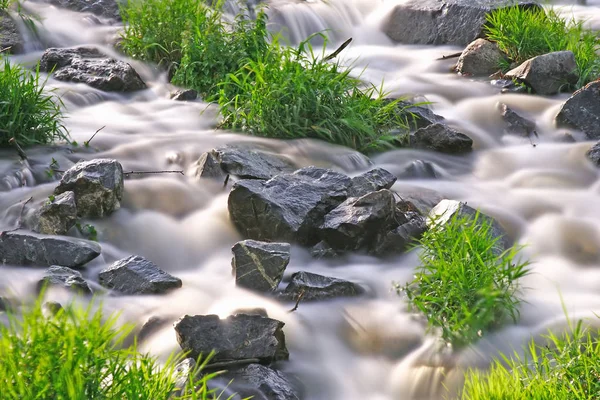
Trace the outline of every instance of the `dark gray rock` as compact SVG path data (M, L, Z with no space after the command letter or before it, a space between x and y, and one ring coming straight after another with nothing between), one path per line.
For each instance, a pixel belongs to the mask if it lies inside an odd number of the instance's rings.
M33 231L44 234L57 235L64 235L76 224L77 218L77 209L75 199L75 194L71 191L67 191L54 197L53 201L49 199L39 210L38 208L33 217Z
M586 153L587 158L597 167L600 167L600 142L598 142L592 146Z
M336 250L357 250L369 245L369 243L379 231L384 230L392 223L395 215L395 199L393 193L388 190L384 189L379 191L370 193L359 198L350 198L326 215L323 223L319 229L319 236Z
M488 76L500 70L502 61L507 59L506 55L498 48L497 44L481 38L479 38L469 44L462 53L458 60L456 67L456 71L464 75L473 76Z
M318 259L325 258L334 258L338 256L338 254L335 249L328 244L324 241L322 241L311 247L310 252L311 256Z
M388 256L401 254L407 250L421 238L423 234L427 229L427 226L424 218L419 215L414 215L413 217L396 228L390 231L379 234L370 250L370 253L377 256Z
M410 147L436 151L444 153L448 153L452 154L470 152L472 149L473 141L468 136L442 124L435 124L418 130L410 135Z
M252 400L301 400L289 379L283 373L259 364L251 364L246 367L227 372L224 376L228 381L232 381L231 386L234 391L240 396L246 398L252 396Z
M364 293L364 289L359 285L352 282L341 279L320 275L303 271L292 274L291 281L285 289L280 295L282 299L294 301L302 294L302 301L314 301L323 300L341 297L351 297L358 296Z
M40 61L40 70L46 72L54 72L53 77L58 80L79 83L83 83L100 90L106 91L127 92L145 89L146 85L138 74L129 64L122 61L110 58L95 48L91 47L65 48L64 49L52 48L45 51Z
M87 294L91 294L92 291L88 284L81 274L81 273L70 268L54 265L56 266L51 266L46 270L43 278L39 281L37 286L39 291L45 286L59 286L78 293Z
M104 287L115 290L123 294L161 294L182 286L182 281L160 269L153 263L140 256L131 256L115 262L109 267L102 270L99 274L99 283Z
M413 118L408 120L409 128L411 132L424 127L437 123L441 123L446 119L441 116L436 114L429 108L425 105L421 105L412 103L407 101L401 101L398 103L398 107L405 111L410 113Z
M192 316L186 315L175 324L175 329L178 342L184 352L189 352L189 356L196 359L201 355L206 355L214 350L214 355L208 363L214 363L224 361L258 359L262 364L280 360L286 360L290 357L285 344L285 336L282 329L285 324L280 321L255 315L238 314L222 320L216 315L200 315Z
M236 309L231 315L245 314L248 315L256 315L264 317L268 317L267 309L258 307L256 308L248 308Z
M484 25L486 21L486 15L492 10L516 4L513 0L410 0L399 5L395 6L384 25L383 30L391 39L401 43L412 44L431 44L435 45L450 44L465 46L482 35ZM533 8L541 8L538 4L531 2L519 1L520 7Z
M290 260L290 245L287 243L275 243L261 242L253 240L246 240L236 243L232 248L233 257L232 262L233 272L236 279L236 285L241 287L260 292L271 292L276 290L283 276L283 274Z
M406 180L409 179L434 179L439 178L443 175L434 164L428 161L420 160L416 160L407 164L402 171L398 174L398 178Z
M351 186L348 190L348 197L360 197L372 192L381 190L382 189L390 189L396 181L398 179L387 170L380 168L376 168L352 178Z
M204 178L215 179L223 182L227 175L221 167L218 153L213 150L208 152L203 153L200 157L196 162L194 166L195 170L194 175L197 178Z
M2 52L9 54L17 54L23 52L23 39L18 30L16 23L6 11L0 11L0 49L7 49Z
M352 180L345 175L329 170L312 167L307 167L290 174L281 174L267 181L259 180L243 180L236 182L229 195L228 208L232 222L244 237L258 240L296 242L306 245L315 245L319 240L316 231L323 222L325 215L344 201Z
M532 134L537 135L535 130L536 126L535 122L528 120L517 113L505 104L500 104L501 115L506 125L505 132L509 134L514 134L522 136L527 137Z
M595 81L588 84L574 93L562 106L555 119L556 124L560 127L567 127L577 129L581 131L586 135L588 139L596 140L600 139L600 81Z
M42 306L42 310L45 316L53 316L64 310L63 306L58 302L52 301L46 301Z
M95 15L117 21L121 21L121 17L117 1L113 0L49 0L50 3L58 7L64 8L78 12L88 12Z
M197 99L198 95L197 91L196 91L192 89L187 89L183 90L179 90L172 94L171 99L175 100L176 101L192 101Z
M261 179L266 180L282 173L290 173L296 170L296 166L289 160L281 156L255 149L242 147L227 146L215 149L221 167L225 173L230 174L243 179Z
M0 296L0 312L3 312L12 310L11 303L7 298L3 297Z
M507 78L517 79L533 89L534 92L541 95L550 95L555 94L563 90L567 90L578 82L578 78L577 66L574 55L571 51L559 51L531 58L505 74Z
M75 165L66 171L62 177L60 183L54 191L55 195L59 195L65 192L70 191L74 192L77 208L78 216L91 218L107 216L120 207L120 202L122 199L124 190L123 177L123 170L121 164L115 160L107 159L97 159L92 161L81 162Z
M22 231L13 231L0 234L0 260L3 264L43 266L60 265L72 268L81 266L97 257L101 253L101 248L97 243L84 240L67 237L53 236L49 236L33 233L26 233Z

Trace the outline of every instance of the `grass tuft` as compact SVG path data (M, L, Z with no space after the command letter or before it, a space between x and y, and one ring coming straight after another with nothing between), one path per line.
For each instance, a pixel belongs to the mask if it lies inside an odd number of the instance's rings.
M420 262L414 280L403 286L396 286L396 291L405 293L410 309L421 312L426 318L430 330L441 331L441 337L446 343L456 348L475 342L489 330L497 327L508 318L516 321L519 316L518 306L521 300L518 296L519 288L518 279L528 274L527 262L515 262L518 248L514 247L501 253L497 249L498 238L494 238L491 232L491 220L477 214L474 218L454 216L447 224L434 223L421 239L419 243L422 247Z

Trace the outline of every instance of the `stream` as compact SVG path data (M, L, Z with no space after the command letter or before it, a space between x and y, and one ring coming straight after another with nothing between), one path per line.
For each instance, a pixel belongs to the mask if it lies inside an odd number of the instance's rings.
M305 400L378 400L439 399L460 389L466 368L485 367L500 352L512 352L548 330L567 327L563 303L570 318L589 318L590 323L598 325L594 312L600 313L600 211L593 203L600 200L599 172L584 156L593 143L574 131L575 143L557 140L568 131L554 128L553 119L568 94L545 97L523 94L502 94L486 80L467 79L449 71L457 59L437 60L442 56L462 51L458 46L422 46L394 44L380 29L395 0L316 0L303 2L272 1L270 13L274 27L283 28L290 41L296 43L312 33L330 28L331 50L351 36L354 42L343 52L344 60L364 80L383 85L391 97L404 95L431 102L431 109L474 140L474 152L463 157L410 149L400 149L371 156L372 163L397 175L417 159L435 164L438 179L398 179L392 190L415 197L436 195L465 202L496 218L519 243L526 245L521 254L532 261L532 274L523 279L524 295L520 321L483 337L475 346L449 356L439 352L436 340L426 335L422 323L407 312L405 304L392 288L392 282L403 284L411 279L419 258L416 251L386 261L358 254L334 260L314 260L305 248L293 247L286 277L299 269L354 281L367 288L367 296L314 303L300 303L297 311L290 313L291 303L281 303L236 287L231 272L231 246L242 238L228 220L227 195L222 183L194 179L195 163L202 153L224 144L248 142L287 156L302 166L316 165L335 169L353 176L372 167L364 156L349 149L312 140L283 141L250 137L216 129L218 114L216 108L201 101L180 102L169 99L175 89L154 66L128 59L110 47L121 28L93 15L65 10L42 2L24 1L24 11L38 15L37 35L28 34L25 53L11 59L32 67L46 48L94 44L110 55L131 63L145 81L149 89L128 94L102 92L85 85L48 80L48 86L61 96L65 107L65 126L79 146L66 151L65 146L31 149L31 163L48 166L54 158L64 169L81 159L114 158L121 162L125 171L183 170L185 174L148 175L126 181L123 207L106 219L93 221L104 253L90 264L85 276L91 277L113 260L135 254L151 259L162 269L182 279L184 287L162 296L124 296L103 298L104 310L121 312L120 320L141 326L151 317L157 316L169 322L139 344L140 350L165 358L178 348L172 323L185 314L215 314L225 317L239 308L265 307L270 317L283 321L290 360L282 369L297 376L303 385ZM0 151L0 231L14 228L24 199L42 199L51 194L57 183L38 183L33 173L19 163L18 155L10 149ZM0 296L23 299L35 296L35 286L44 269L3 266L0 272ZM505 135L498 103L502 102L537 123L538 139ZM593 28L600 30L600 0L587 1L585 6L564 2L553 6L562 13L584 20ZM56 301L66 301L69 295L59 290L48 293ZM80 145L102 127L88 149Z

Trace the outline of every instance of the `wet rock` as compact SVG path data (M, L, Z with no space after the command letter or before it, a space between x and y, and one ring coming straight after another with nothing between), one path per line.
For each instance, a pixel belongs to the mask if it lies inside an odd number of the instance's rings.
M555 119L556 124L560 127L567 127L577 129L583 132L588 139L596 140L600 139L600 81L595 81L588 84L584 87L576 91L562 106Z
M216 315L200 315L192 316L186 315L175 324L177 339L183 351L189 352L190 357L197 359L199 355L206 355L214 350L214 356L209 363L214 363L224 361L258 359L262 364L280 360L286 360L290 357L285 344L285 336L282 329L285 324L281 321L254 315L239 314L222 320Z
M472 149L473 141L468 136L442 124L435 124L430 126L420 129L410 135L410 147L436 151L444 153L448 153L452 154L470 152Z
M483 1L461 0L409 0L394 7L383 27L383 31L394 41L409 44L432 44L436 45L451 44L465 46L482 35L487 13L495 9L510 6L516 3L511 0L487 0ZM526 1L519 1L519 6L527 8L542 8L537 3Z
M407 164L402 171L398 174L398 178L403 179L431 179L440 178L443 174L437 170L436 165L428 161L420 160L416 160Z
M390 189L397 180L395 176L386 170L381 168L376 168L352 178L351 185L348 191L348 197L360 197L372 192L384 189Z
M77 220L77 211L74 192L70 191L66 191L47 201L40 209L36 211L33 217L33 231L44 234L57 235L64 235L74 226Z
M597 167L600 167L600 142L598 142L592 146L586 153L587 158Z
M0 234L0 260L3 264L43 266L60 265L67 267L73 268L81 266L97 257L101 253L101 248L97 243L68 237L50 236L34 233L26 233L22 231L13 231Z
M244 314L249 315L256 315L264 317L268 317L267 309L258 307L256 308L242 309L238 309L233 312L232 315Z
M488 76L499 70L502 61L506 60L506 55L498 48L497 44L481 38L470 43L464 50L459 58L456 67L456 71L464 75L475 76Z
M233 256L232 264L237 286L260 292L271 292L276 290L283 276L283 274L290 260L290 245L287 243L275 243L261 242L253 240L247 240L236 243L232 248Z
M501 79L494 79L489 82L493 86L501 89L501 93L527 93L529 89L525 84L515 82L515 80L509 79L499 78Z
M115 290L123 294L161 294L182 286L182 281L179 279L158 268L154 263L140 256L131 256L115 262L109 267L102 270L99 274L99 283L104 287Z
M409 130L412 131L437 123L442 123L445 119L441 116L436 114L429 108L425 105L414 104L410 102L406 101L401 101L397 104L402 109L411 113L414 119L408 121L409 123Z
M569 85L575 85L578 80L577 66L574 55L571 51L559 51L531 58L505 74L506 77L517 79L523 82L533 89L534 92L541 95L550 95L555 94L564 89L568 89Z
M113 0L49 0L50 3L58 7L64 8L78 12L88 12L95 15L117 21L121 21L121 17L117 1Z
M6 11L0 11L0 49L6 49L3 53L16 54L23 52L23 39L18 30L16 23Z
M223 182L227 175L221 167L218 153L213 150L212 151L206 152L202 154L195 164L195 171L194 176L197 178L206 178L215 179Z
M325 215L344 201L352 180L345 175L329 170L312 167L307 167L290 174L281 174L267 181L259 180L243 180L236 182L229 195L228 206L231 220L243 236L256 240L298 242L308 246L316 244L319 240L316 234L317 228L323 223Z
M51 48L45 51L40 61L40 70L46 72L54 72L53 77L58 80L79 83L84 83L99 90L108 91L126 92L140 90L147 87L135 70L129 64L122 61L110 58L96 48L90 47L79 47L77 48Z
M506 125L505 132L510 134L514 134L527 137L533 133L536 137L537 135L535 130L536 126L535 122L528 120L517 113L505 104L500 104L501 115Z
M259 364L251 364L246 367L227 372L224 376L228 381L232 381L232 388L240 396L246 398L251 397L255 400L301 400L289 379L283 373Z
M60 183L54 191L55 195L59 195L65 192L70 191L74 192L77 208L78 216L91 218L107 216L120 207L120 201L122 200L124 188L123 179L123 170L121 164L115 160L107 159L97 159L91 161L81 162L75 165L65 172L61 179Z
M428 229L424 218L418 215L414 215L413 217L396 228L387 232L383 232L379 234L370 250L370 253L377 256L385 256L401 254L406 251L421 238L423 234Z
M350 198L326 215L323 223L319 229L320 237L336 250L357 250L369 245L369 243L378 232L387 228L393 220L395 213L395 201L393 193L388 190L384 189L358 198Z
M280 295L280 297L287 300L294 301L302 294L302 301L312 301L323 300L341 297L351 297L358 296L364 293L364 289L359 285L352 282L340 279L302 271L292 274L290 283Z
M45 285L52 286L59 286L78 293L87 294L91 294L92 291L88 284L81 274L81 273L70 268L55 265L46 270L43 278L39 281L37 286L39 292Z
M197 99L198 95L197 91L196 91L192 89L187 89L183 90L179 90L172 94L171 99L175 100L176 101L192 101Z
M310 252L311 256L318 259L325 258L334 258L338 256L338 254L335 249L328 244L324 241L322 241L311 247Z

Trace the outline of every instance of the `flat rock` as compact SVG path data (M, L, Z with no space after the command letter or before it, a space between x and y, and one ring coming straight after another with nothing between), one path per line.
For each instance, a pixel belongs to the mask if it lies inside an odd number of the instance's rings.
M537 135L535 130L536 126L535 122L529 120L523 117L506 105L507 104L500 104L501 116L504 121L506 125L505 129L505 133L518 135L522 136L527 137L532 134Z
M49 267L45 272L44 276L38 283L38 290L39 290L46 285L53 286L58 286L74 292L85 294L92 294L92 291L88 284L81 274L80 272L67 267L58 266L54 265Z
M382 168L376 168L352 178L351 186L348 190L348 197L360 197L372 192L381 190L382 189L390 189L397 180L395 176L388 171Z
M75 199L75 194L71 191L67 191L55 196L52 200L48 199L34 214L33 219L33 231L44 234L57 235L64 235L77 223L77 209Z
M120 202L122 199L124 190L123 177L123 170L121 164L115 160L109 159L96 159L91 161L81 162L68 169L63 175L59 184L54 191L55 195L59 195L65 192L70 191L74 192L77 208L78 216L91 218L107 216L120 207Z
M250 364L248 366L230 371L224 374L224 378L231 382L231 389L244 398L249 398L251 395L253 400L301 400L292 383L287 376L281 372L259 364Z
M506 59L506 55L498 48L497 44L481 38L479 38L469 44L462 53L458 60L456 67L456 71L463 75L472 76L488 76L500 70L502 61Z
M560 127L567 127L576 129L582 131L588 139L595 140L600 140L600 81L595 81L588 84L584 87L576 91L562 106L555 119L556 124Z
M53 77L58 80L79 83L83 83L100 90L106 91L127 92L145 89L146 85L131 65L122 61L110 58L99 50L92 47L78 47L76 48L51 48L45 51L40 61L40 70L46 72L54 72Z
M346 280L315 274L309 272L302 271L292 274L290 282L285 289L280 295L280 297L287 300L294 301L302 294L302 301L312 301L323 300L341 297L351 297L358 296L364 293L364 289L361 286Z
M20 231L0 233L0 260L3 264L43 266L59 265L72 268L79 267L96 258L101 252L101 247L95 242L67 237L45 235Z
M3 52L10 54L17 54L22 52L24 43L15 22L9 14L5 11L0 11L0 49L7 49Z
M444 153L455 154L469 152L472 150L473 140L466 135L443 124L434 124L418 130L410 135L410 147L435 151Z
M182 286L182 281L160 269L153 263L140 256L131 256L115 262L110 266L99 273L99 283L104 287L115 290L123 294L161 294Z
M506 73L504 77L517 79L533 89L534 92L541 95L552 95L564 90L577 83L579 78L574 55L571 51L560 51L546 54L532 58Z
M600 167L600 142L596 142L586 153L587 158L597 167Z
M352 180L345 175L329 170L312 167L307 167L290 174L281 174L269 180L242 180L235 183L229 195L228 206L231 220L243 237L258 240L296 242L309 246L318 243L317 229L323 222L326 215L345 200Z
M233 257L232 264L237 286L260 292L271 292L276 290L283 276L283 274L290 260L290 245L287 243L277 243L261 242L253 240L245 240L235 244L232 248Z
M289 358L289 354L285 344L285 336L282 329L285 324L280 321L256 315L239 314L222 320L216 315L200 315L192 316L186 315L175 324L175 329L178 342L184 352L189 352L189 356L196 359L201 355L206 355L214 350L214 355L208 363L237 360L258 359L262 363L268 363Z

